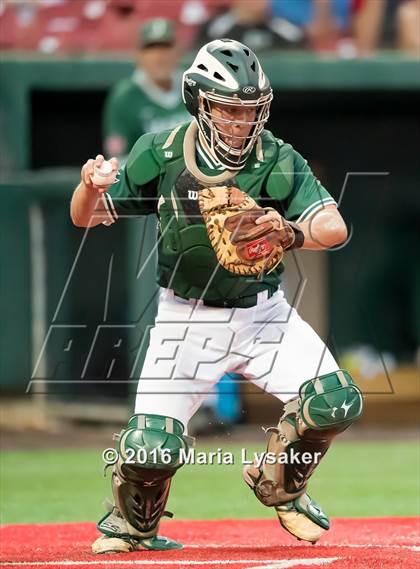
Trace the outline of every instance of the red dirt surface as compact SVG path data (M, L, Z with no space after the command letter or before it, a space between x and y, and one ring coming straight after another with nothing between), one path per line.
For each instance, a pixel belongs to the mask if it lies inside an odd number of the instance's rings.
M167 521L161 524L161 534L183 542L185 549L166 552L141 551L125 554L94 556L90 550L91 543L98 535L93 523L80 523L33 525L13 525L3 526L0 533L1 567L5 569L40 567L90 569L124 569L135 568L178 569L193 568L262 569L311 568L352 569L366 568L373 569L418 569L420 565L420 518L334 519L332 528L315 546L297 541L280 528L276 520Z

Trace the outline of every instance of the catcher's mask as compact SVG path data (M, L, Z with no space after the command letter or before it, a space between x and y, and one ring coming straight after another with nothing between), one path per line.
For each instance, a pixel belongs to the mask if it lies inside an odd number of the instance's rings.
M202 47L190 68L183 75L183 99L188 110L196 119L201 137L214 158L228 169L235 170L243 167L268 119L272 95L270 84L255 54L244 45L234 40L224 39L211 42ZM230 117L229 109L245 110ZM215 113L215 104L219 111L225 109L225 113ZM246 113L249 109L254 113Z

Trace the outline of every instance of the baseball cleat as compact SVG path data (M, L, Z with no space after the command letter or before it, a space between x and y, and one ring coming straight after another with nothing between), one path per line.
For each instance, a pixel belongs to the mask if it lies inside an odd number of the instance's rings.
M283 528L298 539L310 542L315 544L330 526L328 517L322 510L306 493L294 500L280 506L274 506L280 523Z
M133 535L136 531L122 516L118 508L109 503L104 504L110 511L99 520L97 527L104 535L100 536L92 545L92 552L95 554L118 553L124 553L142 550L154 550L158 551L176 549L181 549L183 545L175 541L162 536L150 535L142 535L137 532L138 535Z
M92 553L97 554L127 553L135 550L136 548L134 542L125 540L121 538L113 537L102 535L96 539L92 545Z
M180 543L162 536L155 536L153 537L144 539L139 541L140 548L144 549L153 550L163 550L182 549L183 545Z
M149 538L137 540L133 539L127 540L120 538L103 535L96 539L92 546L92 552L95 554L104 554L127 553L134 551L145 550L143 549L159 551L177 549L182 549L183 545L175 541L162 536L156 536Z

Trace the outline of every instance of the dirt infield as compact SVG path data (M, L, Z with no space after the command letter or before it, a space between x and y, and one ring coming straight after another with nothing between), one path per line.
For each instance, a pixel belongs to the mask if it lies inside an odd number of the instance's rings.
M305 545L288 536L274 520L167 521L162 523L161 533L184 543L184 549L170 552L155 552L141 551L127 554L95 556L90 553L90 545L97 535L94 523L75 524L11 525L1 527L1 567L5 569L39 567L96 569L142 567L181 569L189 567L206 568L255 569L276 569L312 567L328 567L332 569L395 568L413 569L420 566L420 518L394 518L334 519L332 528L317 545Z

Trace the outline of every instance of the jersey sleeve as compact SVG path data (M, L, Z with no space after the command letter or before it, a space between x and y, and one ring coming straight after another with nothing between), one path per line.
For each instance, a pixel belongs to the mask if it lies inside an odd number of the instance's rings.
M126 165L120 169L117 182L111 186L107 192L103 194L103 202L109 218L104 224L109 225L115 222L119 216L136 216L152 214L157 212L158 191L160 172L160 167L154 155L153 146L154 134L146 134L139 139L133 148L128 158Z
M293 185L291 191L284 204L285 217L290 220L300 222L310 218L314 213L328 205L336 204L334 199L315 176L309 166L306 160L297 152L293 149L293 160L294 166Z

